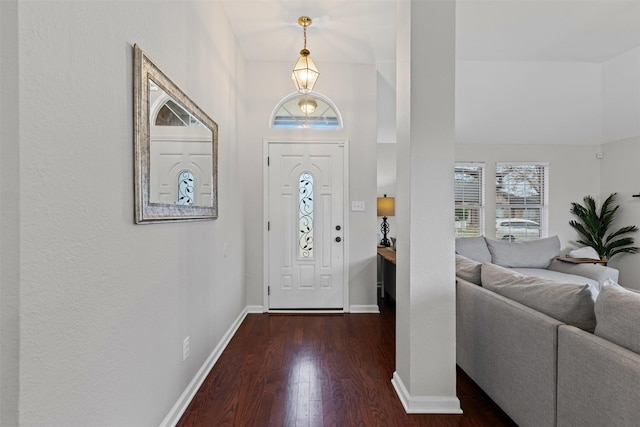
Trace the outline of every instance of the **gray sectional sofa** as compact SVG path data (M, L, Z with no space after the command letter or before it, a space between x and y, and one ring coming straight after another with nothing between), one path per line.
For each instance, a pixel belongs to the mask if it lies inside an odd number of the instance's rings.
M496 241L481 237L456 239L457 333L457 364L520 426L640 426L640 294L616 285L618 270L595 264L570 264L553 260L561 253L558 237L526 242Z

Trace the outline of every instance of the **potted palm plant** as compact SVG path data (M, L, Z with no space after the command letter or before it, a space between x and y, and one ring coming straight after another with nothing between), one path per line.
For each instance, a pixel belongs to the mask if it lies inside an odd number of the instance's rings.
M638 253L640 248L633 246L634 242L634 238L626 235L638 231L637 226L626 226L610 232L609 230L612 225L620 205L615 205L617 193L612 193L602 204L600 211L598 211L595 200L590 196L583 197L584 206L577 203L571 203L571 207L570 212L579 219L570 221L569 224L580 234L581 239L576 242L591 247L598 253L602 261L608 261L615 255L621 253Z

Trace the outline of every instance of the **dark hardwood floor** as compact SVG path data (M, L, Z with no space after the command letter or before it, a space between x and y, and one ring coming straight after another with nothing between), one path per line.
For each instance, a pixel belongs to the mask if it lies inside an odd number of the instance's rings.
M248 315L210 373L178 424L182 427L197 426L313 427L318 426L354 427L435 426L516 426L459 368L457 375L457 391L464 415L406 415L390 381L395 367L395 311L393 306L382 303L381 314L338 314L334 315L252 314Z

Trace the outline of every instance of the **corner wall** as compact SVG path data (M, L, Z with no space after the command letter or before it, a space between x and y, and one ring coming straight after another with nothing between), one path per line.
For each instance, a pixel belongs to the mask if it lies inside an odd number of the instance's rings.
M19 118L17 106L19 105L18 72L18 5L16 0L0 1L0 192L1 196L0 203L0 426L10 426L18 424L19 362L19 261L18 250L20 242L19 193L16 181L20 171L19 159Z
M636 136L602 145L603 156L602 165L601 191L598 205L612 193L617 193L617 203L620 207L612 229L617 229L624 226L635 225L640 227L640 197L633 197L634 194L640 194L640 170L637 165L640 158L640 136ZM640 265L638 261L640 254L620 254L613 257L608 265L620 271L619 283L626 287L640 290ZM634 246L640 246L640 232L627 235L635 239Z
M1 162L16 162L19 172L12 184L18 186L20 213L19 244L12 248L2 247L2 257L14 261L8 250L18 253L20 301L19 425L118 426L159 425L245 307L243 215L236 131L237 46L220 3L195 1L144 2L84 1L19 1L19 154ZM133 225L133 49L134 42L219 124L219 219L187 223ZM190 358L182 362L182 342L190 336Z
M398 2L399 33L397 55L397 183L396 216L398 227L396 282L396 367L392 382L407 413L461 413L460 404L456 394L455 339L455 304L454 231L452 225L454 210L452 171L454 167L455 139L455 2L444 1L426 2L415 0L409 2Z
M605 62L603 66L603 142L609 142L618 141L640 135L640 45Z

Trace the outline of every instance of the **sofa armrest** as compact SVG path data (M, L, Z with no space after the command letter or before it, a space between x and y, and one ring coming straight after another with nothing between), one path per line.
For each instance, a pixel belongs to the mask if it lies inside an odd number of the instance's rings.
M636 427L640 418L640 388L640 355L594 335L570 326L560 326L558 332L557 427L572 427L576 426L591 427L607 426L628 427Z
M457 365L479 386L521 427L554 426L556 416L557 332L561 322L482 287L458 278L456 282L456 345Z
M574 264L561 261L555 259L549 265L548 270L581 276L598 281L601 285L608 279L610 279L617 283L619 273L617 269L597 264L591 264L587 263L583 264Z

